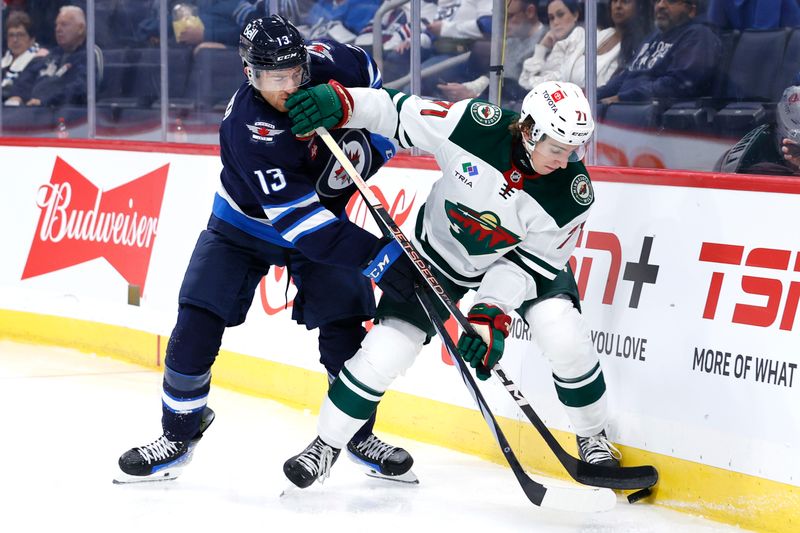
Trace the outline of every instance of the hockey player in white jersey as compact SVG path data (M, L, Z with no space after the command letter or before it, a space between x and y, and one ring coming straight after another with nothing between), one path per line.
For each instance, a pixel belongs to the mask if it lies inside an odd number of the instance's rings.
M452 102L433 101L387 89L345 88L334 82L294 94L287 102L295 135L308 136L318 126L363 128L396 139L404 148L415 146L432 153L443 172L419 212L413 243L431 265L436 277L454 302L471 289L477 291L468 318L480 337L460 336L458 353L474 368L479 379L487 379L494 364L501 358L512 311L516 310L530 325L534 340L551 364L556 392L575 430L580 458L593 463L619 467L620 454L606 436L607 410L606 387L597 355L592 349L588 328L580 313L579 294L568 262L594 200L592 184L581 159L595 127L587 100L576 84L545 81L527 93L519 115L478 99ZM286 461L283 471L296 486L305 487L329 475L329 469L358 427L374 412L382 396L394 379L408 369L425 343L435 334L432 325L418 301L398 301L385 294L380 301L375 324L364 340L360 350L344 366L330 389L320 412L317 438L302 452ZM443 307L439 311L443 318L448 314Z

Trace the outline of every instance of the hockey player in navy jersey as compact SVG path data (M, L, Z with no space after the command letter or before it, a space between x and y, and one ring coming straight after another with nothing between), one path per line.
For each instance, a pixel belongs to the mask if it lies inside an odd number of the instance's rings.
M383 291L401 299L413 299L413 268L395 241L376 237L348 220L344 208L355 189L322 141L316 138L299 140L292 133L285 100L298 89L336 80L348 86L380 88L381 76L373 60L362 49L328 40L305 43L297 29L282 17L276 15L251 21L242 31L239 50L247 80L230 99L219 130L223 168L208 225L198 239L180 290L178 318L167 347L162 394L162 435L152 443L126 451L119 459L119 483L175 478L190 460L195 446L213 420L214 413L207 405L212 368L225 328L242 324L259 282L272 265L286 266L298 290L293 307L293 319L309 329L319 329L320 359L332 381L347 360L356 353L366 332L362 324L376 312L369 272L381 271L374 279ZM372 433L374 417L367 421L347 445L351 455L371 469L373 475L415 482L411 469L413 460L405 450L384 443ZM373 175L396 151L388 139L357 129L340 129L335 134L338 143L354 156L354 163L365 176Z

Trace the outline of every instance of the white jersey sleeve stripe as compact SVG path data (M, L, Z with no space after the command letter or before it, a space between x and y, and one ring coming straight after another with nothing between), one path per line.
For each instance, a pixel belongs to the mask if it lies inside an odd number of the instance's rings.
M297 222L282 233L283 237L294 244L299 238L307 234L318 230L325 226L338 220L332 213L322 206Z
M533 264L549 271L554 275L558 275L559 270L544 260L529 252L525 250L520 247L516 247L514 251L520 255L523 259Z
M319 202L319 198L315 192L312 192L300 198L288 203L275 205L271 204L262 205L262 208L269 219L274 222L286 215L297 209Z
M530 275L539 274L550 280L554 280L558 272L558 271L553 272L551 266L547 265L548 268L545 268L538 263L525 260L515 250L506 254L504 257L525 271Z

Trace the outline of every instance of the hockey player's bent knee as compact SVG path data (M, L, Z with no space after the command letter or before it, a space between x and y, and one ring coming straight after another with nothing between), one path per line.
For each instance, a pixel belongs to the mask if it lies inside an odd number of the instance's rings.
M399 319L385 318L378 324L374 325L365 338L360 349L355 356L346 362L344 366L351 375L370 388L380 391L385 391L399 374L403 374L412 365L423 345L425 338L425 333L417 327Z
M220 347L225 327L224 319L210 311L193 305L180 305L178 317L167 346L165 364L177 372L189 375L197 375L205 372L212 366Z
M574 306L571 300L560 298L550 298L535 305L528 312L526 317L531 327L533 338L543 353L550 361L555 374L564 377L569 377L586 372L597 363L597 355L593 353L590 334L587 324L580 313Z

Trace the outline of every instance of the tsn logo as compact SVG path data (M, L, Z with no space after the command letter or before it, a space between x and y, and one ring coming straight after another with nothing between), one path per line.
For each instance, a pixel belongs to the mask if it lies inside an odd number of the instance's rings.
M781 272L800 272L800 252L796 253L788 250L765 248L754 248L745 254L745 246L716 243L702 242L699 259L701 262L714 263L715 267L710 281L702 318L715 320L722 290L730 291L735 281L730 278L739 278L730 267L725 269L728 274L726 282L726 273L719 265L745 266L750 273L768 274L770 270ZM784 294L784 283L780 279L759 275L741 274L740 288L745 294L767 297L766 305L760 306L736 302L731 319L733 323L763 327L771 327L777 320ZM785 304L778 328L787 331L792 331L800 297L800 281L791 281L786 292ZM794 264L789 263L794 253Z

